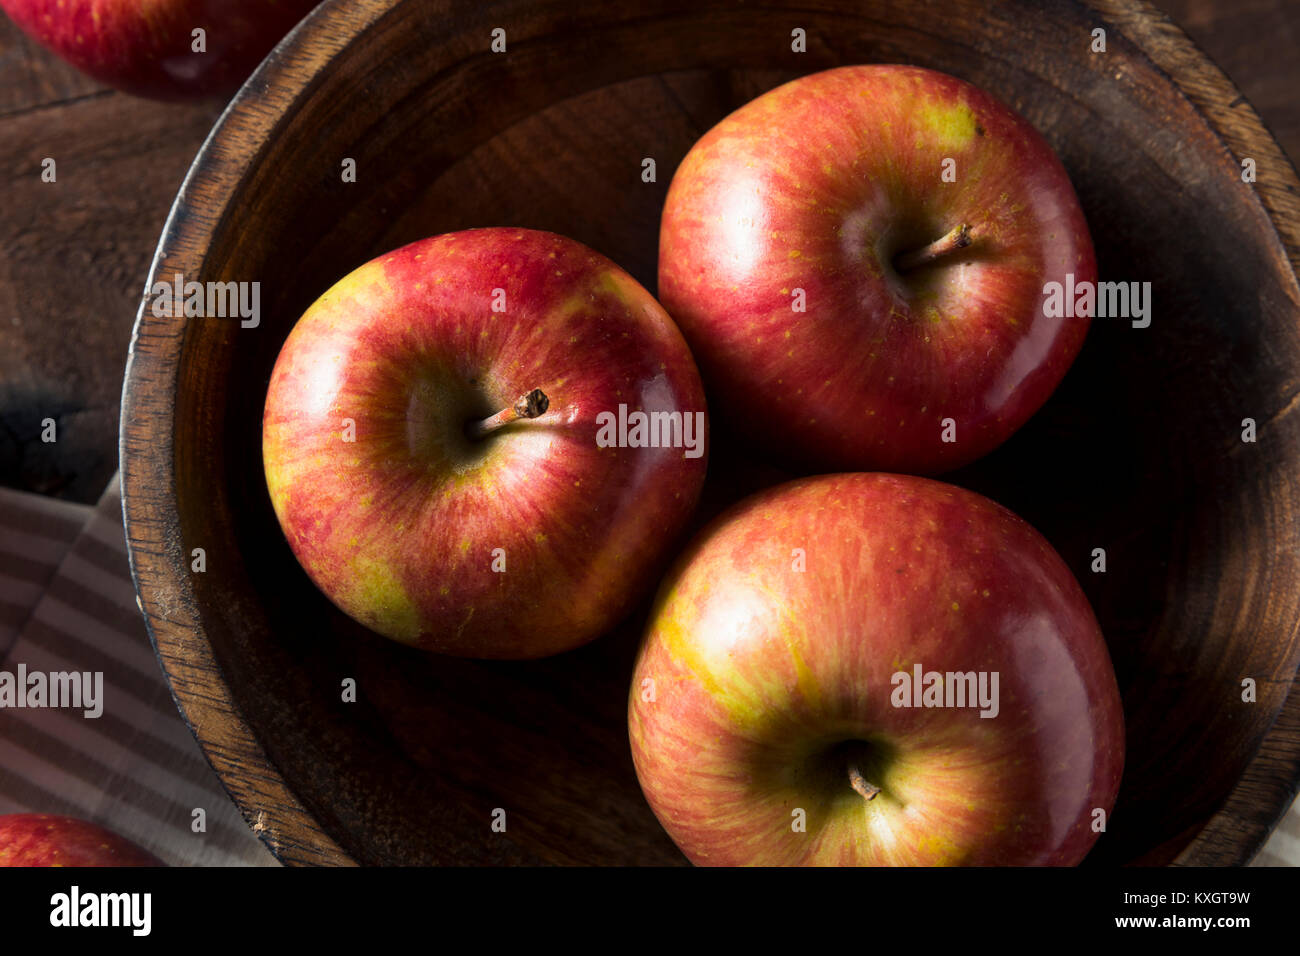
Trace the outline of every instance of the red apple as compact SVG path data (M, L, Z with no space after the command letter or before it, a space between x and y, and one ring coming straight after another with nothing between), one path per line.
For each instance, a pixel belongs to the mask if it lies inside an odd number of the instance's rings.
M1088 318L1047 318L1043 307L1045 282L1095 282L1095 256L1084 218L1062 163L1031 125L982 90L948 75L908 66L855 66L809 75L764 94L724 119L695 144L673 177L661 223L658 295L687 338L723 419L785 457L826 470L879 470L935 473L967 463L997 446L1025 422L1055 388L1083 344Z
M0 814L0 867L115 867L164 866L161 861L135 844L100 826L71 817L42 814Z
M314 6L318 0L0 0L0 6L21 29L65 60L100 82L136 95L172 100L229 94L241 84L277 42ZM195 29L203 30L201 51L196 49Z
M263 448L267 482L275 512L299 561L322 591L356 620L393 639L445 653L486 658L535 658L576 647L599 635L648 592L696 503L705 475L705 403L696 367L676 326L649 293L610 260L571 240L544 232L499 227L447 234L408 245L363 265L324 294L294 326L275 365L265 406ZM656 427L636 431L637 415L650 416Z
M1114 804L1122 770L1124 739L1121 703L1108 652L1088 602L1065 564L1037 532L1006 509L974 493L929 479L881 474L843 474L804 479L761 492L723 515L692 544L661 588L636 665L629 706L630 739L636 771L649 804L673 840L696 864L1013 865L1078 863L1091 847Z

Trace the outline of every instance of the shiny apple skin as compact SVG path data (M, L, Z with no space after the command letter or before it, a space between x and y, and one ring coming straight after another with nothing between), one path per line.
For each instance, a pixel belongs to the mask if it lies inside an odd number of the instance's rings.
M1087 600L1064 562L1030 525L984 497L931 479L883 474L845 474L803 479L759 493L720 517L688 547L660 591L635 668L629 703L630 742L638 777L651 808L679 847L696 864L937 865L1067 865L1079 862L1094 842L1093 809L1112 811L1123 769L1124 731L1120 697L1105 643ZM921 663L926 671L998 671L1000 713L984 719L974 709L893 708L891 674ZM850 741L867 742L864 776L884 791L869 802L851 788L843 758ZM792 809L807 811L807 832L792 832ZM806 549L806 571L793 571L794 548Z
M264 413L263 450L270 499L295 555L321 590L354 619L396 640L443 653L486 658L532 658L569 650L598 636L651 591L699 497L708 455L688 459L683 448L597 447L597 415L626 403L630 410L707 412L699 374L677 327L647 291L611 261L574 241L545 232L500 228L448 234L413 243L363 265L323 295L297 323L284 345L272 374ZM536 387L551 401L547 413L470 443L462 426L504 408ZM345 417L355 421L356 443L340 441ZM505 289L505 314L490 310L496 288ZM505 573L492 571L493 551L504 549Z
M316 5L319 0L0 0L0 6L22 30L67 62L98 81L135 95L164 100L186 100L228 95L240 85L281 38ZM193 52L193 29L204 28L206 52Z
M1096 281L1096 263L1086 222L1063 165L1036 129L986 93L952 76L911 66L849 66L807 76L770 91L725 118L698 141L675 172L661 221L658 294L697 356L716 414L776 456L816 470L880 470L933 475L969 462L1000 445L1043 404L1071 365L1087 333L1088 318L1045 318L1042 291L1048 281ZM891 264L896 253L926 245L964 222L973 226L973 242L964 250L900 279ZM943 159L955 159L956 183L941 182ZM956 442L943 442L943 419L954 419ZM795 289L806 293L806 313L793 312Z
M0 815L0 867L159 867L164 865L159 859L126 839L100 826L71 817L43 814L24 813Z

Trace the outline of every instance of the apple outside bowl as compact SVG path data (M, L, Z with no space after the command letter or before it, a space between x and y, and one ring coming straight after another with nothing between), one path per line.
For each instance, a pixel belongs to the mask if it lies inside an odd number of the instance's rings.
M1294 384L1300 375L1300 181L1247 102L1170 22L1144 3L823 2L806 8L691 0L613 5L503 0L476 5L385 0L326 3L289 35L241 90L198 155L167 222L149 280L260 281L260 320L155 317L146 302L135 329L123 402L121 453L127 528L137 588L158 655L182 711L231 796L279 859L292 864L684 863L639 792L627 743L626 698L641 622L637 617L584 649L536 662L486 662L426 655L374 636L339 613L299 569L277 525L262 476L260 418L270 370L292 323L335 280L375 255L426 235L484 225L526 226L570 235L612 258L653 291L660 209L674 168L698 136L735 107L787 79L841 64L900 61L949 72L985 88L1029 118L1061 155L1089 220L1102 279L1152 283L1151 325L1099 318L1062 386L1016 436L981 461L944 477L1008 505L1046 535L1074 571L1096 611L1118 674L1128 729L1126 772L1111 823L1085 865L1245 863L1289 804L1300 776L1300 694L1289 697L1300 657L1300 567L1295 546L1300 457ZM762 471L716 441L704 513L762 483ZM492 29L506 29L507 52L491 53ZM506 833L491 830L493 809L507 810ZM1106 53L1091 52L1094 28L1106 30ZM191 571L193 548L205 549L206 571ZM345 679L357 681L358 701L342 702ZM806 30L806 53L792 50L793 30ZM1254 159L1257 182L1241 181L1245 158ZM356 160L355 183L340 176L344 159ZM1256 422L1256 442L1242 441L1245 418ZM1095 548L1106 551L1105 573L1093 572ZM644 158L655 159L655 181L643 181ZM1258 699L1242 702L1247 678Z

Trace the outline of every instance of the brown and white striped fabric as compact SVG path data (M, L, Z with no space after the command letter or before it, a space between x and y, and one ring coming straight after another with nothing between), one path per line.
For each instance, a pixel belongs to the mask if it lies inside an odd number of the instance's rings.
M277 865L274 859L248 827L217 780L177 710L149 642L130 579L121 516L119 485L115 478L95 508L0 488L0 670L16 674L21 664L30 672L103 672L103 715L90 719L79 709L0 707L0 812L50 812L92 820L128 837L171 865ZM204 832L195 832L196 809L203 809Z
M0 662L4 661L28 618L93 509L88 506L0 489Z
M21 662L31 671L103 671L104 714L91 720L77 710L0 708L0 812L51 812L89 819L122 833L172 865L275 865L275 860L252 833L222 789L176 709L148 639L137 605L127 562L117 479L93 508L0 488L0 670L15 674ZM1300 866L1300 805L1296 804L1257 856L1254 866ZM191 824L196 807L206 812L206 832L194 833Z
M1300 799L1298 799L1289 812L1281 821L1252 862L1251 866L1300 866Z

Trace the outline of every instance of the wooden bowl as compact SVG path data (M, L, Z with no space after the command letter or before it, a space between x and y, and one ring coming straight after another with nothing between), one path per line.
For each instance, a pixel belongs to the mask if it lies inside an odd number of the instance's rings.
M625 703L638 621L580 651L534 663L486 663L426 656L373 637L338 614L296 565L269 508L260 455L260 415L269 372L283 339L306 306L341 275L378 253L427 234L489 224L557 230L601 250L654 289L658 219L672 170L699 135L732 109L787 78L844 63L906 62L947 71L991 90L1032 120L1064 158L1093 230L1103 279L1152 282L1155 307L1149 329L1100 318L1062 388L1020 434L979 464L949 477L1007 504L1044 532L1077 573L1107 634L1125 700L1130 754L1119 803L1089 862L1233 864L1249 860L1290 800L1300 774L1300 699L1287 697L1300 657L1297 548L1300 358L1300 183L1248 104L1173 25L1144 3L807 0L805 5L688 0L578 5L562 0L497 0L482 4L376 1L326 3L285 41L236 97L195 161L166 226L150 278L261 282L261 321L139 317L123 402L122 464L128 534L141 603L177 701L225 786L274 852L286 863L683 863L641 796L626 745ZM722 454L711 465L712 501L735 496L748 486ZM507 54L490 53L491 30L507 29ZM1259 182L1243 184L1241 159L1254 158ZM642 158L656 158L658 182L642 182ZM1089 570L1095 547L1107 549L1106 573ZM341 701L343 679L357 679L358 702ZM493 809L507 809L507 833L491 831ZM1106 29L1106 53L1091 53L1094 27ZM1242 419L1257 422L1258 442L1242 442ZM791 51L793 29L806 30L807 52ZM1258 700L1242 702L1242 679L1254 678ZM356 160L356 183L341 181L343 159ZM193 548L205 549L206 571L191 571Z

